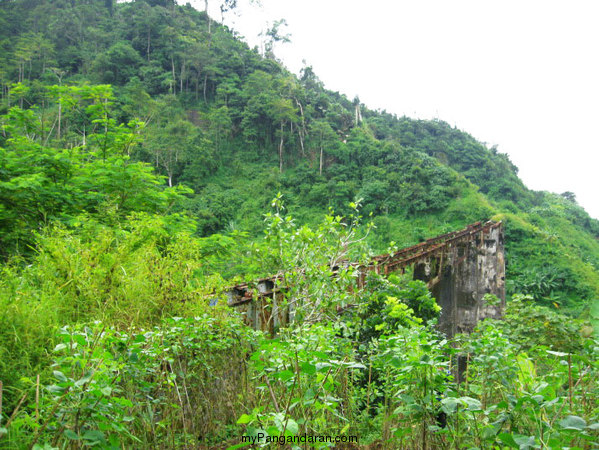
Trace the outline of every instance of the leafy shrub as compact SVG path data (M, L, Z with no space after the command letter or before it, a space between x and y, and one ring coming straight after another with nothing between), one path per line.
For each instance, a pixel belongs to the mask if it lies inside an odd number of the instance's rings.
M500 322L498 326L514 345L525 351L530 351L533 347L544 346L553 350L574 353L582 349L583 345L583 339L580 334L582 323L572 319L548 308L535 304L531 296L515 294L507 305L504 321Z
M399 329L403 327L408 327L423 323L427 323L439 317L440 308L428 290L425 283L419 280L413 280L406 276L389 275L388 279L374 273L370 273L367 278L366 290L363 295L358 306L357 314L351 318L356 331L356 339L362 343L366 344L372 339L376 339L383 334L392 335Z
M520 346L513 344L496 326L498 322L486 321L463 342L461 351L467 355L468 363L465 382L457 386L457 391L443 400L445 412L449 415L448 431L453 441L464 442L477 446L498 445L510 448L581 448L596 445L599 414L596 403L587 399L597 394L597 385L592 381L598 368L594 361L597 353L596 343L588 340L575 354L549 350L545 347L528 345L534 357L518 350ZM460 400L459 395L465 395L480 400ZM460 407L466 407L466 414L460 414Z
M260 341L257 351L251 355L249 364L252 375L257 382L256 389L256 404L251 411L240 416L237 423L244 426L245 435L256 437L259 433L274 438L301 435L305 433L314 435L323 434L330 435L345 434L353 423L354 408L351 388L356 370L365 369L363 365L355 361L351 341L338 337L338 331L331 325L314 324L301 326L294 329L284 331L279 338ZM317 445L313 448L326 448L329 444Z
M222 431L219 423L235 423L234 410L246 402L241 390L247 383L244 361L254 333L241 325L239 320L204 315L194 318L172 318L151 329L131 329L127 331L117 331L97 322L90 326L64 327L58 332L58 342L53 352L53 383L41 389L33 385L28 395L37 388L36 400L29 409L19 411L6 431L8 442L18 446L41 444L56 446L80 445L104 448L127 446L150 447L167 442L174 447L192 445Z

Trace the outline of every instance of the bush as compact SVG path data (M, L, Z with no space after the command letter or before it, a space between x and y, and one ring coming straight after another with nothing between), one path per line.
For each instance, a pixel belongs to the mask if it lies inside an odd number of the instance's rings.
M173 446L194 446L208 437L223 437L224 426L236 422L236 410L248 402L242 393L248 383L245 360L255 333L240 325L239 319L205 315L194 318L172 318L151 329L131 329L119 331L97 322L88 326L64 327L57 333L57 344L53 350L52 383L41 389L33 407L21 411L8 429L7 443L14 446L52 445L67 446L76 444L104 448L131 446L148 448L168 443ZM32 385L28 393L32 397L39 386Z

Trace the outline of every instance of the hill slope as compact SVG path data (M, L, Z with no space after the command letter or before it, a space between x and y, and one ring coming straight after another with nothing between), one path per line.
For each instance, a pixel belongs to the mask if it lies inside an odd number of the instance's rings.
M186 185L194 190L174 204L156 198L154 202L121 204L123 214L143 210L185 212L194 219L197 234L205 236L224 231L244 230L255 236L263 229L262 218L276 192L282 192L291 213L301 222L312 223L330 207L340 214L350 214L348 203L362 198L364 216L371 214L377 230L370 237L374 250L383 250L391 240L401 247L480 219L500 218L506 221L508 264L508 286L511 292L527 291L539 301L580 313L599 293L599 221L590 218L570 196L531 191L524 186L508 157L477 142L473 137L440 121L420 121L368 109L365 105L325 88L310 67L304 68L299 78L286 71L269 51L263 56L237 39L232 32L189 6L179 6L168 0L142 0L118 5L109 0L69 1L19 0L3 3L0 13L0 76L4 122L14 104L33 114L40 128L31 132L40 147L73 148L85 147L101 121L111 119L115 125L139 118L145 125L135 129L136 138L122 151L135 160L151 163L169 186ZM19 171L5 162L0 174L2 207L0 221L5 257L20 252L33 242L32 232L52 220L72 227L74 214L61 199L41 202L24 197L14 181ZM115 96L103 96L106 116L85 115L95 98L85 85L112 84ZM9 153L17 148L5 131L0 143ZM101 208L92 200L79 207L94 214ZM268 49L280 38L274 28L264 45ZM49 174L42 161L32 175ZM74 92L69 86L78 86L85 91ZM22 213L26 206L36 213Z

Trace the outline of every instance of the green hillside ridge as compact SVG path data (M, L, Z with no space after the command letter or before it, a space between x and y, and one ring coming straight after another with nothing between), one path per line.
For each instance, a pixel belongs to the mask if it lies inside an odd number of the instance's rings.
M401 247L474 221L501 215L508 223L508 278L514 291L529 291L537 300L557 304L580 314L587 300L598 296L599 224L570 198L528 190L517 176L517 169L506 155L484 146L471 136L440 121L415 120L369 109L358 101L325 89L309 66L296 79L269 52L265 58L236 39L228 29L211 20L209 28L205 13L164 1L113 4L99 1L79 2L12 1L3 5L0 44L4 50L1 63L3 109L16 104L44 116L45 142L65 147L81 145L85 128L72 105L57 105L66 86L103 83L113 84L111 117L121 124L137 117L147 124L140 140L130 151L132 159L152 163L157 173L166 176L170 185L182 184L195 190L177 208L188 213L197 222L197 233L204 236L236 229L258 235L271 198L280 190L290 210L299 221L313 224L329 206L344 216L350 202L362 198L364 216L372 214L377 229L370 240L375 251L383 251L391 240ZM274 28L264 46L271 49L280 37ZM34 220L27 228L17 225L19 234L38 227ZM3 248L18 242L9 231ZM17 223L5 220L7 230ZM70 32L56 33L57 25ZM43 216L54 216L54 211L44 211Z
M590 217L569 192L558 194L528 190L507 156L440 120L416 120L379 111L325 88L310 66L294 76L276 58L272 49L286 39L280 21L264 33L264 54L247 46L235 33L204 13L169 0L139 0L122 4L109 0L11 0L0 3L0 402L0 448L223 448L242 448L241 435L295 436L309 434L360 435L360 444L379 448L589 448L596 445L599 417L597 378L599 273L599 221ZM501 220L505 223L508 305L504 321L486 321L471 335L448 341L433 328L440 311L425 284L405 276L369 277L363 290L355 289L351 269L329 276L340 260L365 261L375 254L411 245L480 220ZM275 338L247 328L235 312L213 299L225 286L285 271L290 298L297 299L296 321ZM470 361L464 384L454 379L459 357ZM225 15L237 2L228 0L219 3Z

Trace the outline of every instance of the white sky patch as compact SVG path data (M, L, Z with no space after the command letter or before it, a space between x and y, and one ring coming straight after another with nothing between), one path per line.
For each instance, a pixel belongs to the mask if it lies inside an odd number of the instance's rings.
M329 89L345 93L351 100L356 94L367 107L416 118L443 120L508 154L520 170L520 176L529 188L557 192L573 191L581 205L595 218L599 218L599 202L596 197L599 185L599 57L599 2L592 0L553 1L419 0L406 1L400 0L262 0L262 8L248 5L248 0L241 0L237 16L229 14L226 21L253 46L259 43L257 35L276 19L286 18L292 42L275 48L275 53L293 72L298 73L305 60ZM218 6L214 0L210 5L212 17L221 19ZM193 5L202 10L205 2L196 0Z

